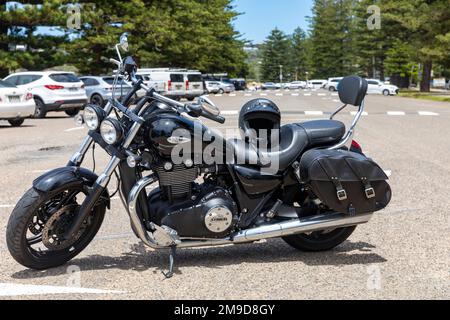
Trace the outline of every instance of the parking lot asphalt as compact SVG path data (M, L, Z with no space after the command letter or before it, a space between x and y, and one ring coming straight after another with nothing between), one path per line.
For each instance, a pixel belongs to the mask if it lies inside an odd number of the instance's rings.
M322 253L304 253L296 251L280 240L271 240L256 244L187 250L179 250L176 262L176 276L166 281L161 272L168 267L168 251L155 252L144 247L132 234L128 217L119 200L115 198L98 235L88 248L66 266L41 272L24 269L9 256L5 241L5 231L8 218L16 202L31 185L33 179L53 168L64 166L85 135L86 129L76 127L74 121L61 113L52 113L44 120L27 120L22 128L11 128L7 122L0 122L0 170L2 185L0 192L0 299L167 299L433 299L450 299L449 283L450 261L449 231L450 223L450 104L396 97L368 96L366 100L366 113L359 124L356 139L362 146L365 152L389 172L394 195L392 203L386 210L375 215L370 223L360 226L348 241L333 251ZM340 104L337 95L320 91L237 92L231 95L211 96L221 109L228 121L223 125L210 124L223 132L237 128L238 112L243 104L250 99L260 97L273 99L283 111L283 123L299 122L326 117ZM98 147L97 154L97 173L109 159ZM352 120L350 107L339 116L346 124ZM92 168L91 156L86 158L86 167ZM116 188L113 181L110 189Z

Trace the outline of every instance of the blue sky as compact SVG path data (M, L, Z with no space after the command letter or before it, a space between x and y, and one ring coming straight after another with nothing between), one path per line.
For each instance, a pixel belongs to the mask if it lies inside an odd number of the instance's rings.
M263 42L272 29L276 27L287 33L292 33L295 28L299 26L307 31L308 23L305 17L311 15L313 0L235 0L236 11L243 13L235 22L236 29L243 34L245 39L258 43Z

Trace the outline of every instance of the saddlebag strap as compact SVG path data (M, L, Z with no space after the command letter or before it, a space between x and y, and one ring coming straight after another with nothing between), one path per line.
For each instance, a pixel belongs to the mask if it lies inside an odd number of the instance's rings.
M346 159L345 160L346 162L349 167L356 175L360 180L364 186L367 199L370 199L375 198L376 194L375 190L372 186L366 175L362 174L358 167L354 166L351 162Z
M335 168L332 168L327 161L323 161L319 160L319 163L331 181L334 185L337 191L337 197L340 201L344 201L348 199L347 193L345 189L344 189L340 180L334 169Z

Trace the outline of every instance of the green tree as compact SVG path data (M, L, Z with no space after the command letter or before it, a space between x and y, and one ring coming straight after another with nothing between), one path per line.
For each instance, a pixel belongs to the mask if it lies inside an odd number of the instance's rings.
M305 32L301 28L297 28L294 32L290 39L291 43L290 58L290 68L293 72L293 80L306 79L306 73L309 69L308 62L308 49L307 36Z
M420 88L422 92L429 92L432 72L433 64L445 60L448 56L448 48L446 39L450 39L450 12L449 8L450 4L450 0L382 0L383 18L392 23L391 33L397 28L406 30L407 36L407 40L416 51L418 61L420 61L423 67Z
M291 44L288 38L282 31L276 28L270 32L270 34L265 42L262 46L262 52L261 54L262 58L261 71L262 79L265 81L271 81L276 82L280 81L280 73L282 67L285 75L290 73L289 65L290 55L290 50Z

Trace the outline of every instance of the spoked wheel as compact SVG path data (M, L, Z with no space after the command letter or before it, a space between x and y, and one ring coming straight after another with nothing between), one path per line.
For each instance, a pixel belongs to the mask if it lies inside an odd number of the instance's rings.
M19 202L13 212L8 223L7 232L7 243L9 251L15 260L26 267L39 270L48 269L62 265L69 261L81 252L93 239L101 226L107 206L102 202L97 204L76 235L68 240L63 237L64 233L70 228L80 206L87 194L87 189L78 187L64 188L54 193L42 193L34 189L30 189Z
M349 227L337 229L321 231L304 234L295 235L283 238L283 240L291 246L299 250L309 252L315 252L328 251L338 246L348 239L355 230L357 226L352 226L354 227Z

